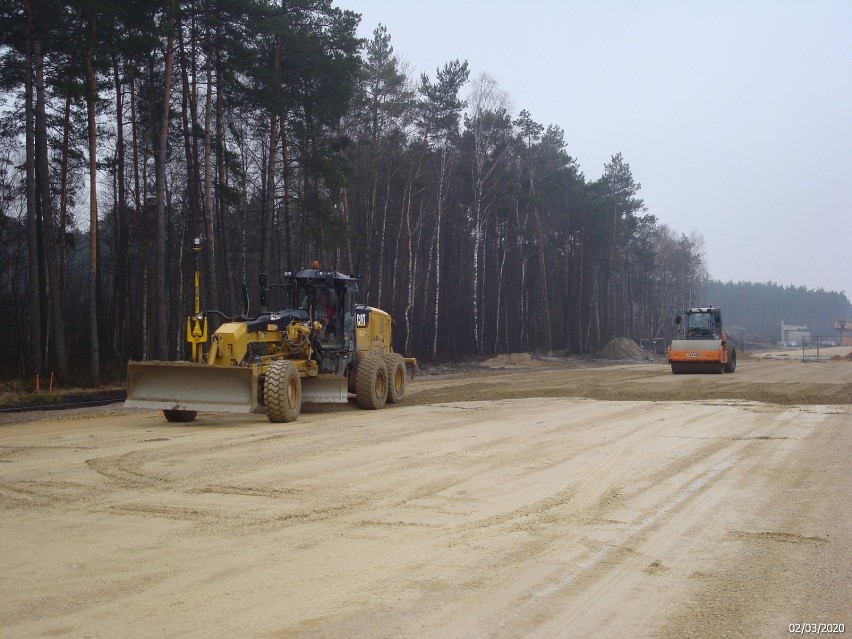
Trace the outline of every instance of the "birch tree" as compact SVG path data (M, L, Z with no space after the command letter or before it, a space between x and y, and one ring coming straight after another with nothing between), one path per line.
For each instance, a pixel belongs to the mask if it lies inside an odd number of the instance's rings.
M469 113L465 119L466 129L473 141L473 154L471 172L472 203L471 207L473 246L472 256L473 270L473 294L472 301L474 342L478 354L483 348L483 298L485 286L482 280L482 250L486 219L497 195L496 187L506 170L504 158L510 149L509 98L492 77L483 73L473 82L469 100ZM437 335L437 315L435 329Z
M375 281L378 286L378 303L382 304L382 287L388 227L388 219L391 182L400 167L392 159L393 139L398 137L410 119L415 94L407 75L407 67L395 54L387 28L380 24L373 32L373 38L366 43L364 63L361 70L359 96L363 113L361 123L368 143L367 152L367 171L365 177L369 186L369 197L367 208L365 254L364 262L365 266L366 288L371 289L370 283ZM378 250L378 256L374 259L374 249Z
M462 87L467 83L470 73L467 61L461 62L456 59L437 69L435 82L425 74L421 74L420 95L420 121L424 150L431 144L439 150L436 155L438 163L434 229L431 242L433 249L429 269L435 272L435 285L433 327L434 335L439 333L441 301L442 271L441 247L443 223L447 198L447 186L452 168L451 158L452 154L451 144L458 139L461 114L467 103L459 97ZM410 284L406 313L406 335L410 334L409 317L414 307L413 289ZM433 354L437 353L437 338L434 336L432 346ZM413 282L414 272L410 269L408 282Z

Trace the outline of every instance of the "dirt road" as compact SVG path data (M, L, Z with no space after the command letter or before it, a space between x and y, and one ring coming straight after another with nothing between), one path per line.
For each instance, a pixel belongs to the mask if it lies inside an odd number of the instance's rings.
M0 637L46 637L789 637L791 624L852 624L852 418L852 362L847 358L824 362L742 359L734 376L674 376L660 363L607 365L516 356L500 358L473 372L415 378L406 404L375 412L345 406L331 411L306 410L294 425L272 425L262 416L201 415L192 425L169 425L156 412L112 408L26 417L0 424Z

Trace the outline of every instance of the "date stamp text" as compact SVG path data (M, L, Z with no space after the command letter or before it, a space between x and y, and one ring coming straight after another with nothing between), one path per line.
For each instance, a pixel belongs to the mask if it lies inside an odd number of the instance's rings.
M789 633L799 635L845 634L845 623L827 623L805 622L803 623L790 623L788 627Z

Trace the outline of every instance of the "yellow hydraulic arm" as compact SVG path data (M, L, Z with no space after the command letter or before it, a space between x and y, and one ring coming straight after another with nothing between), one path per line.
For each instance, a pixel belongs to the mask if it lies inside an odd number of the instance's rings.
M195 257L194 286L194 312L193 316L187 318L186 340L191 344L191 362L203 363L203 350L202 345L207 342L208 336L208 324L206 316L201 314L200 303L200 275L199 258L201 251L201 242L200 238L194 238L193 251Z

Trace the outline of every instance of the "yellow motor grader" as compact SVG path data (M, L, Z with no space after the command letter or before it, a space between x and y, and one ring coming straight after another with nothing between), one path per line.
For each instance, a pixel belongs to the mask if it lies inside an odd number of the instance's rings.
M675 323L679 326L678 339L673 340L668 349L668 360L673 374L696 373L734 373L736 368L737 354L733 343L728 340L722 328L721 308L712 306L689 308L676 316Z
M221 312L199 310L197 270L195 314L187 319L187 339L191 346L193 361L169 362L155 361L129 362L126 408L162 409L167 421L186 422L194 420L198 411L245 413L265 411L270 422L291 422L298 418L303 402L347 403L351 392L362 408L375 409L404 400L408 381L407 366L416 367L416 361L392 351L392 320L388 313L370 306L356 303L358 278L332 270L321 270L316 260L310 268L284 274L280 284L268 285L266 273L260 275L260 313L253 317L228 318L207 340L208 315ZM283 293L283 307L275 312L268 309L269 290Z

